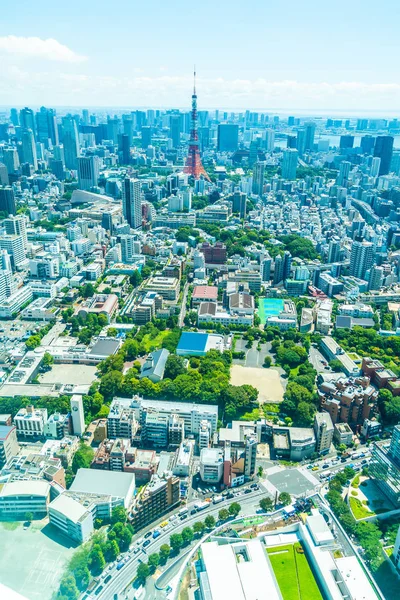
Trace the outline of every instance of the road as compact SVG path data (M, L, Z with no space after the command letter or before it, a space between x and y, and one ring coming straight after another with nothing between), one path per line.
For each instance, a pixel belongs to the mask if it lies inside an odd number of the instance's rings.
M60 321L57 321L47 334L42 338L41 343L42 346L46 346L50 345L52 341L57 339L66 326L66 324Z
M309 352L309 359L311 363L315 370L319 373L325 374L332 373L332 370L324 365L324 362L327 362L325 358L317 348L311 345Z
M161 535L156 539L151 538L151 543L147 548L134 555L120 571L116 571L115 567L110 571L104 572L112 574L112 578L99 594L93 597L102 600L112 600L114 595L126 589L130 582L135 578L137 567L140 562L147 562L148 555L154 553L158 553L162 544L168 543L171 534L180 533L183 528L192 526L197 521L203 521L206 516L211 515L218 519L218 513L221 508L229 506L229 504L235 501L239 502L242 509L240 515L247 515L254 514L259 506L259 500L267 495L265 489L261 489L247 494L242 493L233 499L227 500L216 505L211 504L209 508L193 515L189 514L187 518L182 521L176 519L172 528L165 531L163 529ZM143 538L144 529L139 534L135 535L132 541L131 548L137 547L137 540ZM155 529L163 519L161 519L158 523L154 523L148 530ZM188 506L189 512L193 504ZM119 596L120 599L126 596Z
M181 329L182 328L184 324L184 320L186 313L186 301L189 287L189 283L187 282L185 283L183 294L181 308L178 320L178 325Z

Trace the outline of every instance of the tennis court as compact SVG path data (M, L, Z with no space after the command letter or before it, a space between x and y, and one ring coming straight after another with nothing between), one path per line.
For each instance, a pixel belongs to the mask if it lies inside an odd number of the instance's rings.
M272 316L276 316L280 314L284 307L284 302L282 299L272 298L260 298L259 301L258 314L263 325L266 323L268 317Z

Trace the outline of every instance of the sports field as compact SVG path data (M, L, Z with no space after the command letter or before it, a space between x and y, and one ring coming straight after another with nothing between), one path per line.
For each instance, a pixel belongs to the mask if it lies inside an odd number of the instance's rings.
M264 325L268 317L273 316L277 316L283 310L284 306L284 302L282 299L270 298L259 298L258 314L263 325Z
M290 545L267 548L268 555L284 600L322 600L322 596L301 545L300 543L290 544Z

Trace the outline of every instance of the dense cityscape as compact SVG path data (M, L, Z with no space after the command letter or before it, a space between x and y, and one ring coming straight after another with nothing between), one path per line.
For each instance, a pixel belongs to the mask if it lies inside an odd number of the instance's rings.
M393 600L400 593L400 120L391 111L279 110L266 97L264 109L207 106L202 98L210 86L194 68L185 94L187 107L132 103L131 107L84 105L76 93L76 105L29 101L0 106L0 599L12 600ZM22 51L22 40L35 40L37 58L49 42L55 58L77 63L87 60L54 39L0 37L0 52Z

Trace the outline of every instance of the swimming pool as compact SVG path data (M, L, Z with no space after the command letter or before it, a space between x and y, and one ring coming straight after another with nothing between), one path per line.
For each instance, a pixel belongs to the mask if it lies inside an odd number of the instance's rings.
M258 313L262 324L265 324L268 317L272 316L276 316L280 314L284 307L284 302L282 299L270 298L260 298L259 301Z

